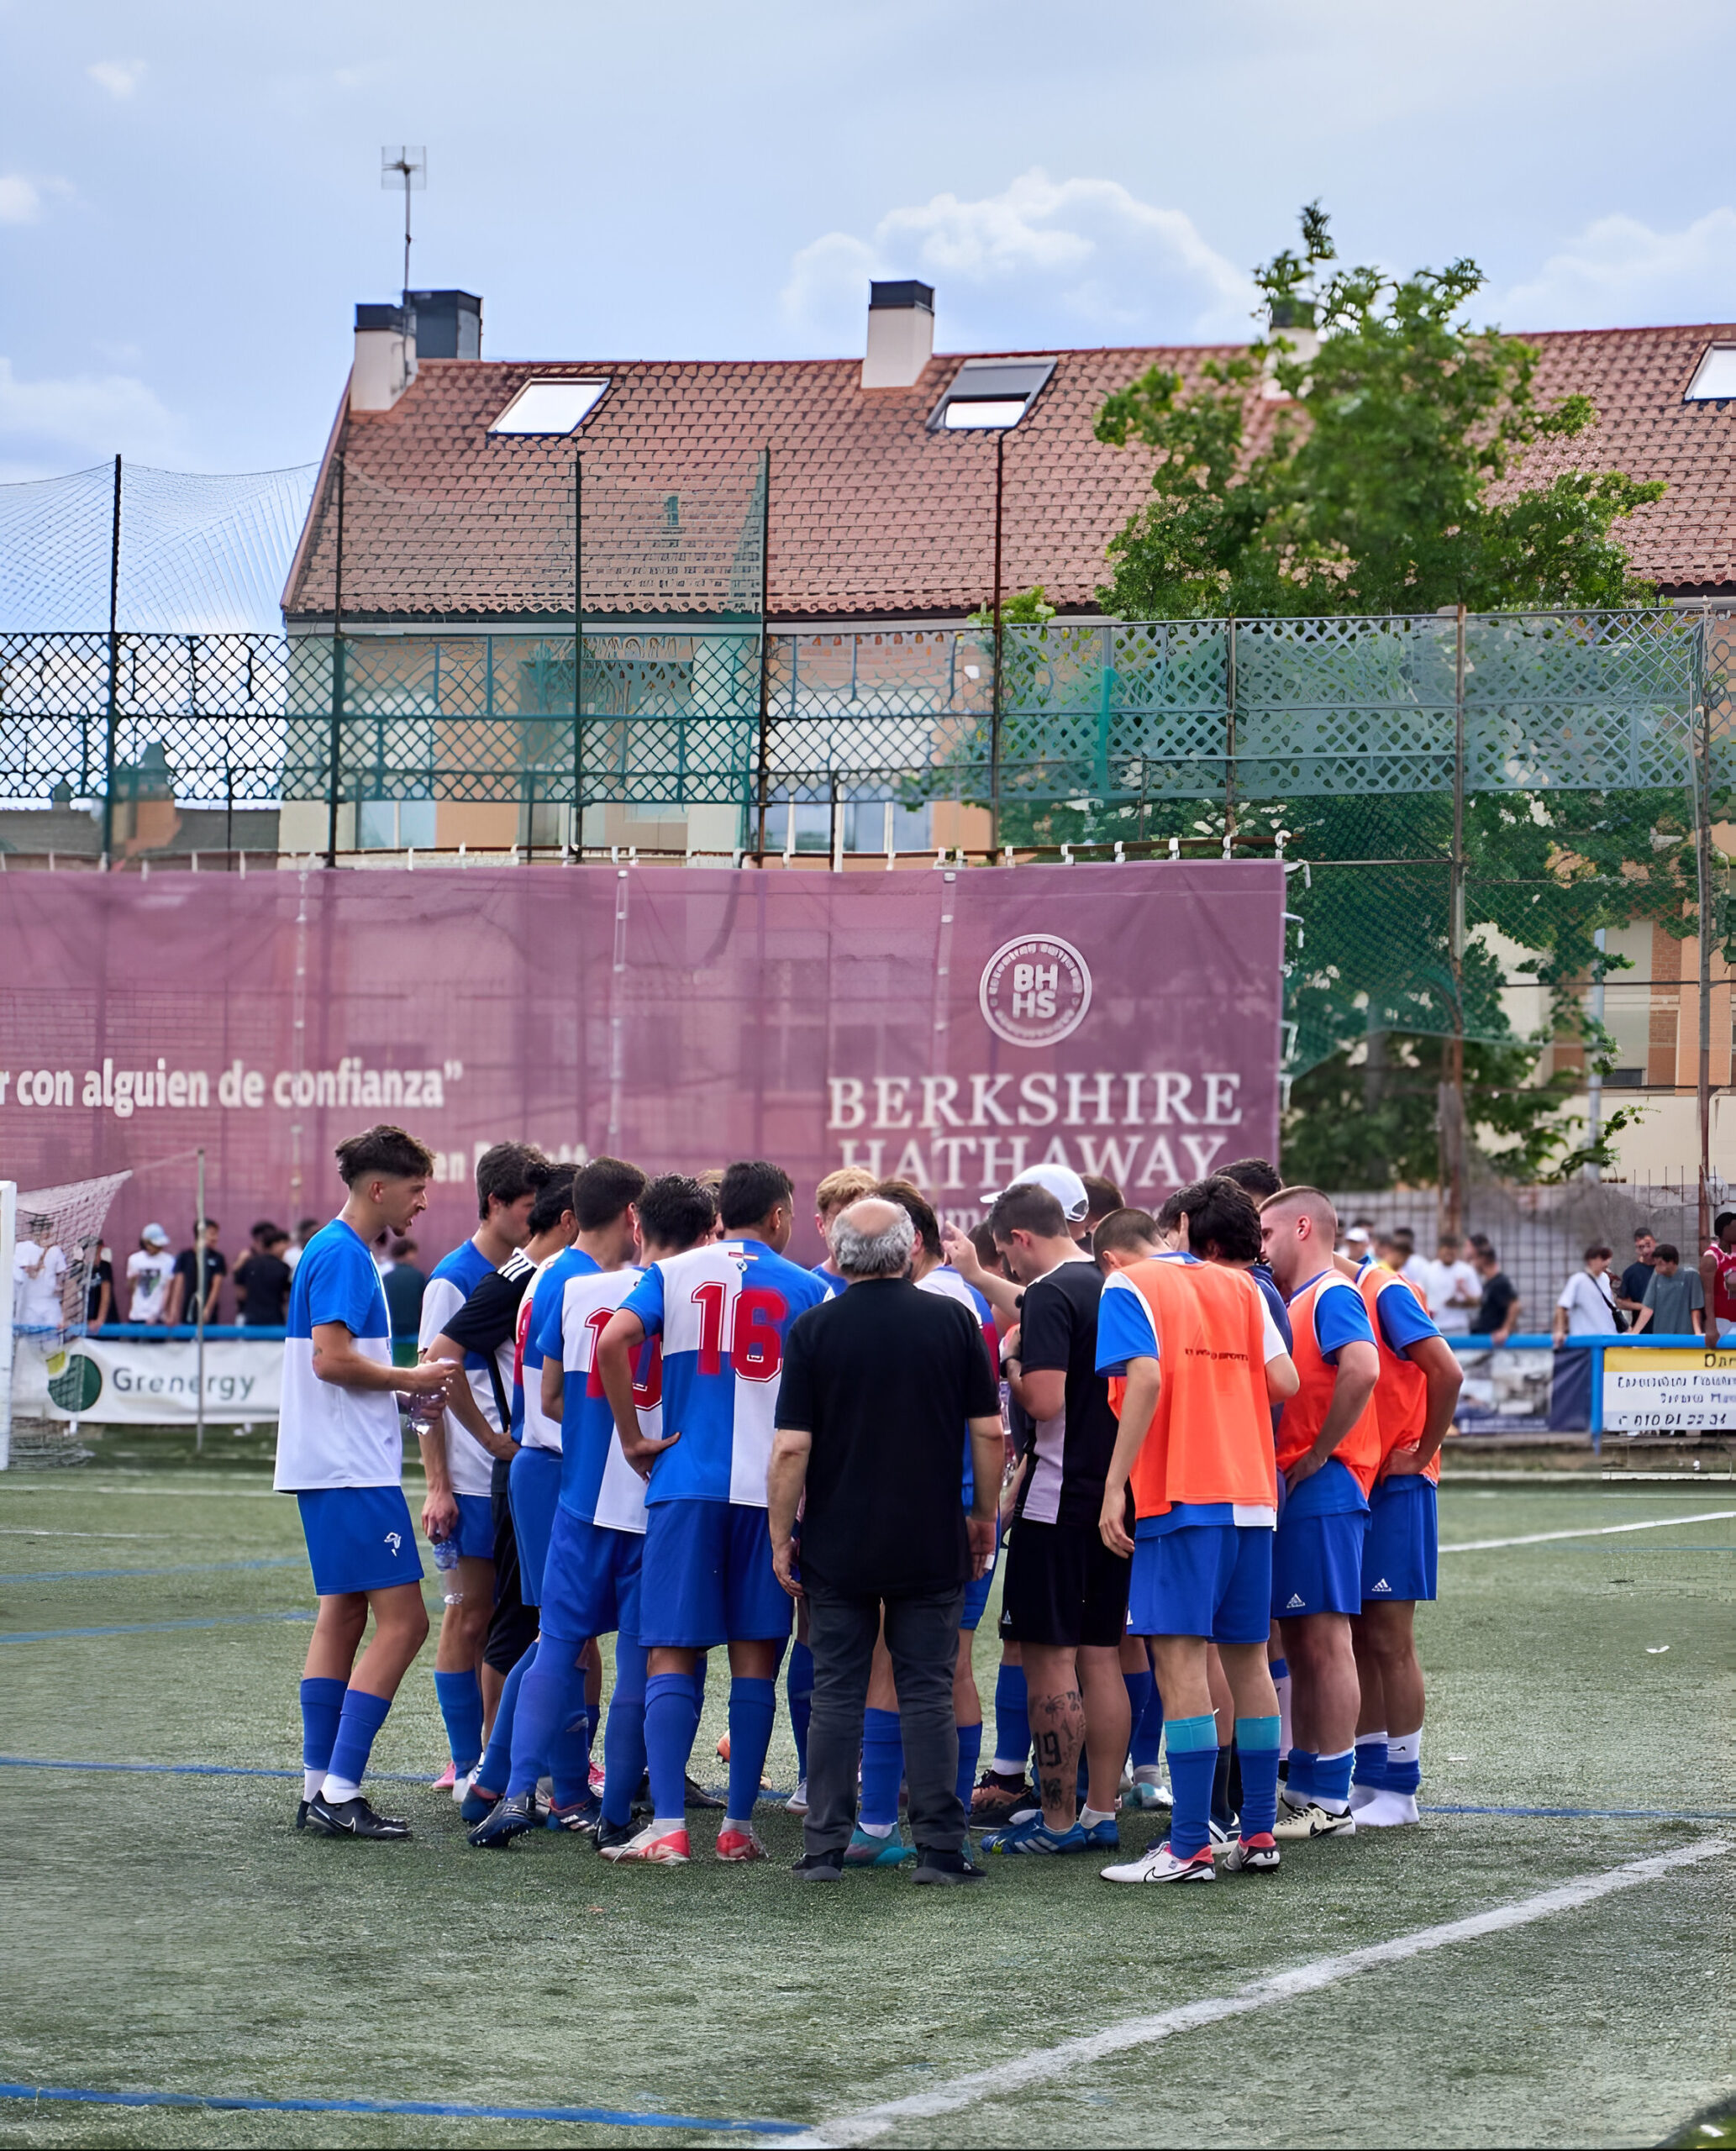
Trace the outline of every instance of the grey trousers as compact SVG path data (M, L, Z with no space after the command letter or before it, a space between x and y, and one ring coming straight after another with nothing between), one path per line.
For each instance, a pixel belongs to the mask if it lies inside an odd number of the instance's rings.
M967 1817L957 1791L958 1743L953 1707L953 1686L965 1587L940 1595L884 1601L886 1638L898 1693L912 1833L918 1849L960 1850L965 1842ZM805 1849L810 1854L842 1851L850 1839L856 1811L858 1773L871 1659L880 1626L882 1601L876 1598L834 1596L809 1586L809 1640L815 1666L809 1737Z

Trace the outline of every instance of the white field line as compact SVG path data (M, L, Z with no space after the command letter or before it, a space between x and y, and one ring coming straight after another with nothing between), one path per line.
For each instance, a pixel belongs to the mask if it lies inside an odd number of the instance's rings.
M1442 1554L1510 1548L1590 1536L1607 1535L1681 1526L1736 1517L1736 1508L1698 1512L1691 1516L1646 1520L1608 1526L1560 1530L1513 1537L1440 1544L1438 1550Z
M1728 1841L1709 1838L1676 1850L1591 1875L1481 1913L1418 1930L1381 1943L1322 1959L1251 1982L1226 1995L1110 2025L1102 2030L1034 2050L926 2091L838 2117L802 2135L776 2140L813 2151L870 2143L904 2122L932 2119L1141 2047L1297 1997L1322 1991L1362 1972L1379 1970L1451 1945L1537 1922L1730 1851Z

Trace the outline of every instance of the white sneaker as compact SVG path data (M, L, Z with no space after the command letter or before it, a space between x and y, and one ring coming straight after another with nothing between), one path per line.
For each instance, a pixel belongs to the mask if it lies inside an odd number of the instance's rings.
M1132 1787L1132 1797L1134 1803L1140 1810L1147 1812L1160 1808L1170 1808L1174 1804L1170 1787L1160 1781L1136 1779Z
M805 1778L799 1781L785 1805L785 1812L793 1816L805 1816L808 1810L808 1788L807 1781Z
M450 1787L450 1795L455 1804L461 1805L464 1800L474 1785L476 1776L476 1767L466 1773L455 1777Z
M1349 1811L1334 1814L1313 1803L1300 1807L1281 1800L1272 1835L1280 1841L1305 1841L1330 1836L1355 1836L1358 1820Z
M1102 1879L1118 1883L1209 1883L1215 1880L1213 1854L1209 1844L1186 1860L1174 1854L1167 1841L1151 1848L1135 1861L1113 1865L1100 1870Z
M1364 1828L1399 1827L1417 1824L1420 1820L1416 1797L1412 1795L1382 1789L1374 1793L1372 1797L1356 1811L1358 1824Z

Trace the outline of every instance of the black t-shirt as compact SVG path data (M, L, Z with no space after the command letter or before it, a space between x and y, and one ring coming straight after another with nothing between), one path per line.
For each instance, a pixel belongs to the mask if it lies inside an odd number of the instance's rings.
M87 1323L97 1323L101 1306L101 1287L106 1282L109 1287L109 1315L111 1319L114 1317L113 1270L112 1260L103 1256L95 1263L91 1272L87 1287Z
M843 1596L881 1597L937 1595L955 1590L970 1577L970 1559L960 1492L960 1435L967 1419L998 1417L997 1387L974 1312L963 1305L900 1280L866 1280L799 1316L787 1333L776 1423L812 1435L800 1546L801 1573L809 1582Z
M536 1275L535 1265L523 1251L518 1249L502 1268L481 1278L460 1307L445 1325L444 1334L487 1361L502 1430L511 1428L512 1408L500 1371L498 1355L502 1345L515 1341L518 1315L523 1298Z
M1637 1260L1627 1267L1622 1274L1618 1291L1618 1297L1639 1302L1644 1302L1646 1288L1654 1273L1650 1265Z
M426 1275L415 1264L397 1261L385 1274L382 1288L387 1301L392 1336L415 1338L419 1331L422 1303L427 1281Z
M1470 1326L1471 1334L1491 1334L1504 1325L1509 1311L1518 1296L1517 1291L1504 1272L1498 1270L1484 1281L1481 1301Z
M177 1321L190 1324L196 1322L198 1296L197 1271L198 1249L190 1249L181 1251L176 1259L173 1273L183 1280L183 1287ZM227 1272L226 1260L218 1249L208 1249L204 1251L205 1286L208 1296L214 1280L220 1281Z
M286 1320L287 1303L292 1281L290 1267L276 1255L255 1251L245 1255L237 1265L234 1283L240 1297L239 1321L245 1326L282 1326Z
M1099 1519L1107 1474L1117 1438L1118 1423L1109 1405L1107 1378L1096 1371L1098 1304L1105 1280L1095 1262L1070 1260L1025 1289L1020 1312L1020 1362L1023 1373L1057 1370L1065 1375L1064 1410L1052 1420L1031 1423L1025 1448L1027 1464L1017 1499L1015 1515L1032 1521L1096 1528Z

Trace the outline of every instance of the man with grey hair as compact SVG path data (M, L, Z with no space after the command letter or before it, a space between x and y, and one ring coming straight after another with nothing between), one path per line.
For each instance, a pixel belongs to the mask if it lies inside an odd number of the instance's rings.
M876 1196L853 1204L833 1226L832 1259L850 1289L799 1316L787 1334L768 1483L768 1519L776 1573L791 1596L807 1599L814 1670L804 1855L794 1870L800 1880L839 1880L851 1833L871 1662L882 1619L899 1700L918 1883L959 1884L982 1877L965 1854L966 1816L958 1793L953 1686L965 1585L992 1559L1002 1443L996 1383L972 1311L955 1300L921 1291L907 1275L916 1242L912 1218L898 1205ZM976 1475L969 1517L960 1505L959 1427L968 1423ZM799 1545L794 1530L805 1494Z

